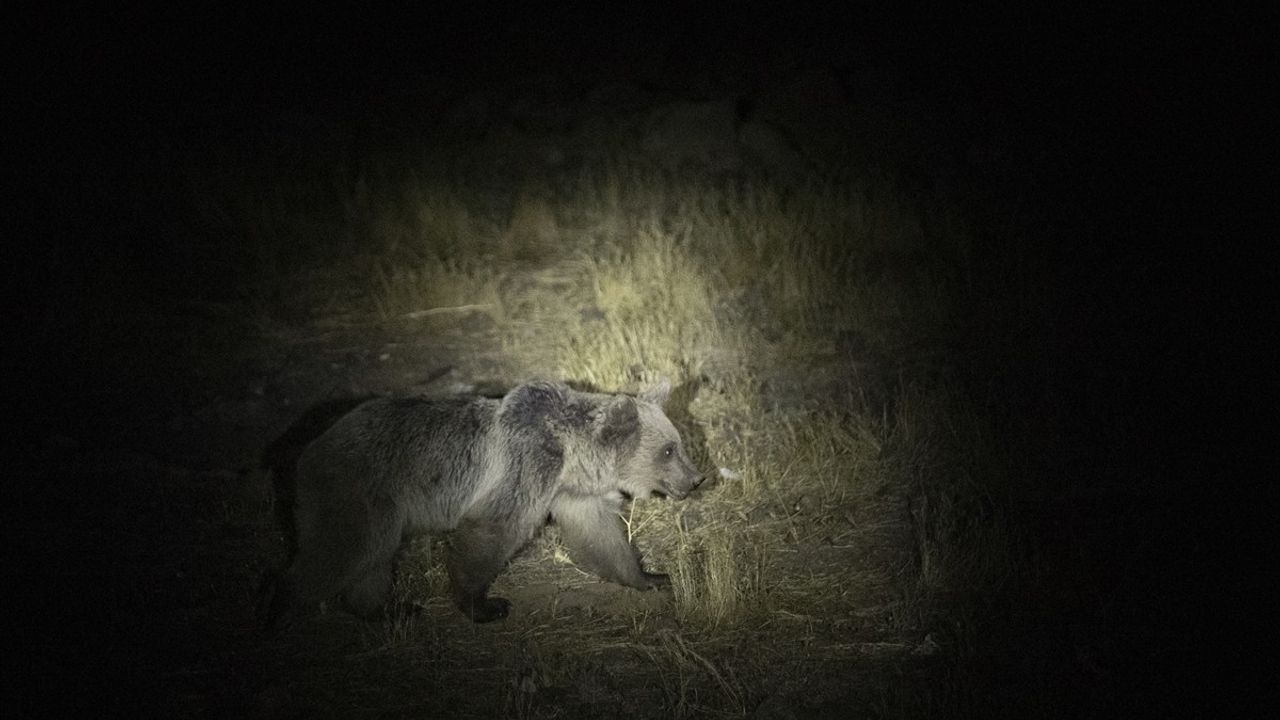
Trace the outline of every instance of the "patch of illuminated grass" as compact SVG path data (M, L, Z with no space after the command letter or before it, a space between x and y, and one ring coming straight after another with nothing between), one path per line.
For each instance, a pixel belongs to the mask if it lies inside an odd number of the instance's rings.
M506 217L494 218L477 209L467 188L424 178L370 175L345 188L322 190L342 216L305 213L307 193L279 191L235 211L255 236L282 247L322 235L331 249L329 281L355 283L348 302L377 321L478 306L494 318L514 367L538 367L606 391L631 390L659 376L700 388L676 420L699 431L691 451L706 471L724 476L696 502L634 502L628 518L649 563L673 575L675 614L692 637L724 636L774 617L810 618L875 608L887 628L917 630L954 595L992 586L1011 573L1012 538L999 511L998 452L979 411L945 379L900 382L877 413L841 397L812 398L788 409L764 384L765 371L800 375L849 360L836 351L841 337L854 336L892 361L906 348L952 333L969 257L968 235L945 207L916 205L873 185L826 183L784 190L758 182L719 185L675 180L651 170L616 163L585 172L559 193L527 189L517 194ZM263 252L263 268L271 273L302 272L274 254ZM689 645L671 645L691 672L707 670ZM834 557L827 565L797 555L802 552ZM876 555L877 544L890 545L897 555Z

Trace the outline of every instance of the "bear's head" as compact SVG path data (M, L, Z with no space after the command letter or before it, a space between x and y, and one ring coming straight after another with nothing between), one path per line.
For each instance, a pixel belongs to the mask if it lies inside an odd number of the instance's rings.
M616 450L616 472L620 491L634 498L642 498L657 493L676 499L683 499L702 483L704 476L696 469L686 453L677 430L662 409L670 394L671 384L666 380L647 389L635 398L624 395L613 396L602 413L597 428L597 441Z

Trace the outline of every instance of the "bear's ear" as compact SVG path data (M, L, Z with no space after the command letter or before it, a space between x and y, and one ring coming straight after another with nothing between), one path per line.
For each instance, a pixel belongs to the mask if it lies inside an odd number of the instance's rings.
M596 424L596 434L600 443L606 446L614 446L638 433L640 424L638 410L634 401L630 397L623 395L617 395L612 398L597 417Z
M662 376L656 383L646 386L640 393L639 398L643 401L652 403L660 407L664 407L671 393L672 386L668 377Z

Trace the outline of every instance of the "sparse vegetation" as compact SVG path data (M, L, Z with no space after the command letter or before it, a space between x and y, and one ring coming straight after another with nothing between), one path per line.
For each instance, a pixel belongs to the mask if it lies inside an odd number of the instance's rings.
M1267 26L1238 15L1019 7L1013 12L769 8L661 13L636 3L514 5L496 13L470 3L419 4L409 13L253 10L86 13L26 2L13 17L9 203L5 228L15 262L12 477L7 483L11 663L4 706L15 717L1047 717L1199 714L1269 696L1268 667L1249 661L1264 640L1270 496L1267 411L1276 404L1268 271L1254 227L1267 209L1247 179L1262 167L1253 75L1238 68L1267 55ZM345 411L373 395L498 395L538 376L607 391L631 391L661 375L676 382L668 412L709 481L685 501L639 498L622 508L647 572L670 574L671 588L644 593L606 583L575 565L554 524L512 559L492 588L512 603L505 621L475 626L454 607L442 561L451 538L416 538L397 555L393 611L370 624L336 607L273 638L254 617L292 549L290 459Z
M783 189L761 179L746 183L678 182L615 162L598 173L581 173L558 195L518 193L506 218L487 215L468 190L409 174L367 173L329 199L345 210L326 236L360 238L351 248L294 270L333 285L348 277L357 283L300 315L333 313L382 325L469 312L489 316L471 347L500 355L514 382L528 374L547 374L604 389L629 388L662 374L680 385L673 414L701 465L722 477L699 501L632 503L626 520L651 566L673 574L673 602L627 606L627 591L607 603L525 600L531 614L506 626L559 658L628 636L659 684L671 715L743 715L760 699L758 671L778 654L793 659L876 651L906 658L925 640L953 666L964 665L966 603L1014 570L1013 541L1001 517L1000 467L980 410L930 357L910 357L909 351L944 339L964 300L968 239L951 209L925 201L910 202L870 184L825 182ZM378 647L403 648L449 612L439 565L417 545L407 553L400 593L424 607L424 618L396 615ZM557 546L553 533L514 564L499 593L530 584L591 585L593 578L563 572L571 562ZM515 716L539 716L539 684L524 676L511 681L504 703ZM285 239L307 231L305 225L284 229L264 207L244 219L250 231ZM432 631L439 656L468 652L465 636ZM880 689L867 688L868 707L899 704ZM932 697L964 696L964 687L935 690ZM572 684L573 661L556 672Z
M541 185L517 185L503 206L438 163L436 173L367 162L344 184L332 172L310 189L276 186L269 192L205 201L223 226L266 240L247 261L259 265L251 289L275 326L315 323L329 317L411 339L463 333L467 355L489 358L505 384L544 374L604 390L629 389L663 375L678 385L670 411L697 462L718 478L702 497L682 504L637 500L626 519L650 566L673 575L672 599L594 587L595 579L574 571L552 532L516 561L494 591L520 595L526 612L503 625L562 666L538 680L506 678L505 711L519 717L546 717L545 683L576 683L573 656L619 643L648 661L635 672L655 679L668 714L742 716L773 693L795 692L797 677L770 687L767 667L777 663L874 657L886 667L912 659L947 666L927 682L959 683L972 641L972 605L1017 570L1016 541L1003 517L1005 472L981 409L949 370L943 347L962 330L972 271L967 229L953 208L935 197L906 198L877 181L833 178L798 183L682 176L617 158ZM396 615L375 645L389 652L430 644L439 678L452 678L449 657L486 657L479 629L457 627L446 599L439 561L419 542L406 552L398 594L422 608L422 616ZM896 715L901 698L871 686L855 692L870 709ZM932 687L926 714L965 700L965 686ZM284 250L310 237L328 237L303 258ZM340 207L328 226L317 227L317 206ZM260 293L267 279L299 291Z

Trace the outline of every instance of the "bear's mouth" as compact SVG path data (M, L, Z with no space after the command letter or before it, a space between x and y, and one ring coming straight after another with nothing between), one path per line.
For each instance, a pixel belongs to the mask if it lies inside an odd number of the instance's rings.
M650 490L646 491L644 495L638 495L630 490L620 489L616 491L627 501L631 501L639 497L647 498L652 497L660 497L670 499L683 499L688 493L679 493L665 488Z
M683 500L688 496L689 492L687 491L681 491L670 488L664 485L661 489L655 490L653 494L669 499L676 500Z

